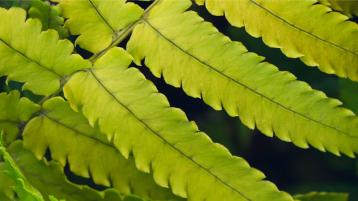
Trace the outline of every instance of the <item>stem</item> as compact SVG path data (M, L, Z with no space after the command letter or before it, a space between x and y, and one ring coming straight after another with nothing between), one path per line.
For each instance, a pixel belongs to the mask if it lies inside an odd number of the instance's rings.
M95 61L104 55L107 51L116 46L120 43L130 34L133 29L141 20L141 19L134 22L128 26L128 27L124 29L117 33L118 37L114 40L112 42L108 47L98 53L94 54L91 58L88 59L93 63L95 63Z
M156 0L147 8L146 9L143 14L139 19L132 23L124 29L120 31L116 34L116 37L109 46L100 52L93 55L89 60L93 63L99 58L104 55L107 51L121 43L124 39L126 39L128 35L132 32L135 26L143 21L143 19L147 16L149 12L160 0Z
M62 89L63 86L62 86L52 94L48 96L43 97L37 104L41 106L42 106L43 103L47 100L55 96L56 96L61 93Z
M143 14L139 19L132 23L124 29L123 29L115 34L116 36L114 40L112 41L111 45L106 48L100 52L96 54L95 54L88 60L92 63L93 63L98 59L102 57L105 53L122 42L132 31L136 25L142 22L149 12L160 0L156 0L148 7L147 7ZM72 76L78 72L85 70L86 69L81 69L81 70L74 72L70 75L66 76L61 79L61 85L59 89L57 90L52 94L41 99L37 104L41 106L41 110L32 115L28 120L19 124L19 127L22 128L19 133L21 136L23 128L27 125L27 123L32 119L37 116L42 112L42 106L45 101L61 93L63 89L63 87Z

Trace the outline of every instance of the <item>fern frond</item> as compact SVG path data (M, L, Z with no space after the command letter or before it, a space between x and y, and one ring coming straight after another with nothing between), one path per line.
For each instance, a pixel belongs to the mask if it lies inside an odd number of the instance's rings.
M66 79L68 75L80 69L90 67L90 62L85 60L77 54L71 54L73 50L73 46L70 41L64 40L58 40L58 35L56 31L52 30L41 32L41 24L39 20L35 19L28 19L25 23L26 13L23 9L17 8L12 8L8 10L0 8L0 75L7 75L9 80L13 80L21 82L25 82L23 88L28 89L39 95L48 95L59 89L62 82Z
M350 17L353 17L353 15L358 16L358 1L354 0L317 0L321 3L325 5L329 6L333 9L337 11L341 12L346 15Z
M42 30L52 29L56 30L61 38L65 38L68 37L68 30L63 26L64 22L64 18L59 15L61 15L61 11L59 7L60 6L50 5L50 3L46 1L36 0L32 0L31 5L31 6L28 11L29 17L34 18L36 18L40 20L42 25Z
M300 201L348 201L349 199L349 195L346 193L342 193L324 192L309 192L311 193L303 194L299 194L294 196L294 198Z
M3 144L2 139L3 133L1 130L0 135L0 157L4 162L4 170L7 175L14 181L15 185L15 190L17 195L21 201L44 201L43 197L42 196L39 191L32 186L27 180L18 167L11 156L6 150L6 149Z
M18 91L12 91L9 93L0 93L0 130L4 130L5 133L4 138L4 144L7 145L11 142L15 140L19 131L19 125L23 122L27 121L30 117L34 113L39 110L39 106L33 103L27 98L20 98L20 95Z
M338 80L339 92L339 97L342 102L355 113L358 114L358 84L357 82L353 82L349 80L348 80L340 79L342 80Z
M9 148L9 152L16 161L17 166L18 166L26 177L29 182L40 191L45 198L50 197L50 195L54 196L59 199L63 199L67 201L115 201L130 200L130 198L137 198L138 201L142 200L135 196L124 196L120 194L114 189L108 189L104 191L99 192L90 188L86 186L78 185L72 183L68 181L63 171L63 167L54 161L48 162L44 160L37 160L35 156L29 151L23 148L21 141L17 141L12 144Z
M12 201L14 193L14 190L10 188L12 187L10 186L14 186L14 182L5 172L5 165L3 161L0 161L0 200L5 201Z
M321 71L331 74L335 74L341 77L347 77L353 80L358 81L358 41L358 26L355 22L348 21L346 16L336 12L331 12L330 8L320 4L316 4L317 0L306 0L302 1L290 0L223 0L194 0L201 5L206 4L207 9L214 15L224 15L233 26L240 27L244 27L249 34L255 37L261 37L268 46L281 49L286 56L294 58L299 58L306 64L310 66L318 66Z
M150 175L141 172L136 169L132 157L126 160L110 142L96 129L91 127L83 116L79 113L74 112L64 100L58 96L47 101L43 105L43 111L41 115L31 120L24 129L23 140L24 138L24 146L34 152L37 158L41 159L44 155L48 147L52 158L60 163L64 167L67 161L71 171L78 175L88 178L91 176L95 183L106 186L112 186L117 189L122 193L127 195L133 193L137 195L154 199L162 199L175 198L168 190L157 186Z
M7 174L6 176L5 170L5 166L4 162L0 162L0 200L3 201L13 201L14 193L12 188L11 190L11 186L14 186L14 182Z
M168 102L164 95L160 94L152 83L146 79L137 69L120 65L124 64L119 57L114 55L127 54L121 49L112 49L96 62L93 69L75 74L67 83L64 88L65 95L72 107L82 111L92 125L98 124L101 129L126 158L133 153L137 168L145 172L152 172L155 181L161 186L170 187L174 194L184 197L194 201L199 200L215 201L219 200L234 201L261 200L293 200L289 195L278 190L275 185L267 181L263 181L264 175L260 172L250 167L244 159L233 156L223 146L213 143L207 135L199 131L195 123L189 122L183 111L170 107ZM118 66L114 66L115 61L119 59ZM106 66L109 62L113 66Z
M24 9L28 9L28 8L30 5L31 1L15 0L3 0L5 1L0 1L0 7L7 8L7 9L13 7L19 7Z
M143 9L133 3L126 3L125 0L108 1L96 0L60 0L60 5L63 10L63 15L68 19L65 24L69 29L72 34L80 36L76 39L76 43L81 47L94 53L97 53L109 46L113 40L120 32L124 28L135 21L140 18L141 14L143 13Z
M280 71L274 66L268 63L261 57L247 51L241 43L232 41L220 33L209 23L205 22L194 12L190 11L184 12L191 4L189 0L174 1L168 0L162 0L149 14L142 24L136 26L126 48L135 58L136 63L140 65L140 61L145 57L145 63L156 77L163 76L166 82L176 87L182 87L187 94L193 97L201 98L209 105L218 110L224 109L232 116L239 116L242 122L250 128L257 128L266 135L271 136L275 133L279 138L285 141L291 141L299 147L308 148L308 143L322 151L327 150L338 155L342 152L354 158L354 153L358 153L358 119L352 111L340 107L341 102L335 99L328 98L324 93L314 90L306 83L296 80L295 76L287 72Z

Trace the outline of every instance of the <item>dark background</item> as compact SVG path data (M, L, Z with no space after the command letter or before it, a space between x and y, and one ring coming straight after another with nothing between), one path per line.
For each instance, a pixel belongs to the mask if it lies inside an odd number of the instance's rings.
M196 121L200 129L204 131L216 142L223 144L235 155L243 157L254 167L264 172L269 180L275 183L280 189L293 194L314 191L326 191L349 192L351 201L358 200L358 159L351 159L345 156L338 157L328 153L323 153L315 149L301 149L290 143L283 142L276 138L266 137L257 130L250 130L243 126L238 118L231 118L223 111L215 111L200 100L186 96L182 90L166 85L162 79L154 78L146 67L138 67L147 77L155 83L159 90L167 96L172 106L179 107L186 112L190 120ZM290 59L285 57L279 49L273 49L264 45L261 39L254 38L247 34L243 28L235 28L229 25L224 17L214 17L207 12L204 7L192 6L194 10L198 11L201 16L212 23L223 33L233 40L240 41L250 50L266 57L269 62L274 64L282 70L289 71L296 75L298 79L308 82L313 88L324 91L329 97L338 98L350 109L358 114L358 84L346 79L339 79L335 76L322 73L316 68L307 67L298 59ZM67 168L66 172L71 180L77 183L84 183L102 190L103 188L95 185L90 181L70 174ZM4 76L0 81L0 90L5 91L21 87L19 83L11 82L9 86L5 84ZM87 52L77 47L77 51L87 58L91 55ZM34 100L40 99L29 92L22 93ZM141 6L145 7L149 4L141 2ZM120 45L125 47L125 41ZM356 23L358 19L353 19ZM70 39L75 40L75 36Z

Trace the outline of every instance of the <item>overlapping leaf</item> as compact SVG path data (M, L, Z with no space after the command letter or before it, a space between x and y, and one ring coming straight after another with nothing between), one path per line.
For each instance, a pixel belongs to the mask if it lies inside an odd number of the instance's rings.
M335 74L341 77L347 77L358 82L358 24L347 20L347 17L337 12L330 12L331 9L321 4L317 4L317 0L306 0L302 1L292 0L210 0L194 0L201 5L205 3L208 10L215 15L224 15L232 25L239 27L244 27L249 34L255 37L262 37L263 41L269 46L275 48L280 48L286 56L300 59L309 66L318 66L321 71L331 74Z
M92 128L84 117L79 113L74 112L62 98L58 97L46 101L43 105L43 111L41 115L31 120L24 129L24 145L35 153L40 160L44 155L48 147L50 151L53 159L60 162L63 167L68 162L71 171L81 176L88 178L91 176L95 183L107 186L112 186L117 189L122 193L127 194L133 193L144 197L156 199L166 199L170 198L175 199L168 190L157 186L150 175L138 171L135 167L132 157L126 160L98 129Z
M162 0L152 11L144 21L135 28L130 40L127 45L127 49L135 58L136 63L140 65L143 58L145 58L145 63L156 77L163 76L166 82L176 87L182 87L187 94L194 97L201 98L209 105L218 110L224 109L232 116L239 116L242 122L250 128L257 128L266 135L271 136L275 133L277 137L285 141L291 141L299 147L307 148L309 144L322 151L327 150L338 155L342 152L349 156L354 157L354 153L358 153L358 119L352 111L340 107L341 102L335 99L330 99L323 93L312 89L306 83L296 80L295 76L287 72L280 71L274 66L268 63L261 57L247 51L241 43L232 41L220 33L209 23L205 22L194 12L189 11L183 12L192 5L189 0L174 1L170 0Z
M0 93L0 130L4 130L5 133L4 138L4 144L6 145L15 140L15 139L19 132L19 128L22 122L27 121L35 112L39 110L39 106L33 103L27 98L20 98L20 94L16 91L12 91L9 93Z
M68 37L68 30L64 27L63 26L64 22L64 18L59 15L61 15L61 11L59 7L60 6L50 5L50 3L46 1L36 0L32 0L31 5L31 6L28 11L29 16L32 18L36 18L40 20L42 25L42 30L52 29L56 30L59 34L61 38L65 38Z
M63 8L63 15L68 19L65 24L73 35L80 35L75 42L81 47L94 53L97 53L109 46L116 38L120 33L121 30L140 18L143 11L140 7L133 3L126 3L125 0L62 0L60 3L61 8Z
M339 97L342 102L356 114L358 114L358 84L357 82L353 82L349 80L343 80L343 79L338 81L339 91Z
M230 201L251 200L258 200L262 201L269 200L293 200L289 195L278 190L272 183L265 181L262 173L250 167L244 159L233 156L223 146L213 143L207 135L199 131L195 124L189 121L183 112L179 109L170 107L168 102L164 95L160 94L152 83L146 79L137 69L127 67L119 56L111 56L124 54L122 49L112 49L107 55L96 62L93 69L84 72L80 72L73 76L64 87L65 95L73 108L82 111L92 125L98 124L101 129L126 158L133 154L138 169L153 174L155 181L162 186L169 187L176 194L194 201L199 200L215 201L220 200ZM118 66L113 65L118 62Z
M22 8L12 8L8 10L0 8L0 76L6 75L9 80L13 80L21 82L25 82L23 89L29 89L38 95L49 95L59 89L61 84L69 75L78 70L85 68L90 67L90 63L78 55L72 54L73 46L68 40L58 40L58 35L56 31L52 30L41 32L41 24L39 20L35 19L28 19L25 23L26 13Z
M57 163L53 161L51 163L44 160L37 160L31 152L23 148L22 143L18 141L9 146L9 151L16 162L16 164L21 170L31 184L38 189L46 199L54 196L60 200L73 201L136 201L141 201L140 197L132 196L124 196L119 194L116 190L110 189L100 192L92 189L86 186L77 185L69 182L63 172L63 168Z
M354 0L317 0L321 3L331 7L333 9L337 11L341 12L350 17L353 17L353 15L358 16L358 1Z
M3 0L5 1L0 1L0 7L7 8L16 7L20 7L26 9L30 6L31 1L15 0Z
M11 156L6 150L6 149L3 144L2 140L3 132L0 132L0 156L1 158L4 162L4 170L7 175L14 181L14 189L16 192L16 194L21 201L42 201L44 200L42 196L39 191L32 186L27 180L25 176L22 173Z
M7 174L6 176L5 170L5 166L4 162L0 162L0 200L3 201L12 201L12 200L14 196L14 190L10 187L13 186L14 186L14 182Z

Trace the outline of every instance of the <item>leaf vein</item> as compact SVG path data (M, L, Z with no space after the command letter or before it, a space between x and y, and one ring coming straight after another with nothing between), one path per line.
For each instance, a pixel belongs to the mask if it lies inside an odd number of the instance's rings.
M253 93L269 101L282 108L307 120L311 121L324 127L326 127L353 138L358 138L358 136L354 136L354 135L335 127L319 121L319 120L314 119L298 112L282 104L263 94L259 92L247 85L229 76L218 70L213 66L204 61L203 61L199 58L191 53L185 50L177 44L162 33L147 20L143 19L144 22L150 27L159 35L163 38L181 51L185 54L191 57L195 60L222 76L239 85L247 89Z
M44 113L42 113L42 117L43 116L57 124L61 126L78 134L84 137L88 138L105 146L109 147L117 152L119 151L113 147L114 146L110 144L96 138L86 134L86 133L83 132L71 127L48 115Z
M341 46L335 43L322 38L297 26L285 19L281 17L275 13L271 10L263 6L256 1L254 0L248 0L251 2L255 5L263 10L274 17L288 25L293 28L321 41L330 45L344 52L347 52L355 56L358 56L358 53L355 52L351 50Z
M209 168L205 167L199 163L179 149L171 144L163 137L149 126L146 122L141 119L131 110L119 100L118 99L114 94L114 93L109 90L104 84L96 75L93 69L89 69L89 71L94 78L105 91L120 105L124 108L138 121L142 124L152 133L166 144L175 151L177 152L206 172L228 188L237 193L245 199L245 200L252 201L250 198L248 198L245 194L226 182L218 176L212 172L211 172Z
M103 15L97 7L95 3L91 0L88 0L98 15L106 25L110 28L114 35L115 33L115 36L117 31L112 27L108 21Z
M2 39L0 39L1 42L4 43L7 47L21 55L21 56L27 60L36 64L41 68L44 69L49 72L55 75L61 79L63 78L62 75L59 74L52 69L50 68L48 68L43 65L37 61L34 60L30 58L26 55L13 47L8 43Z

